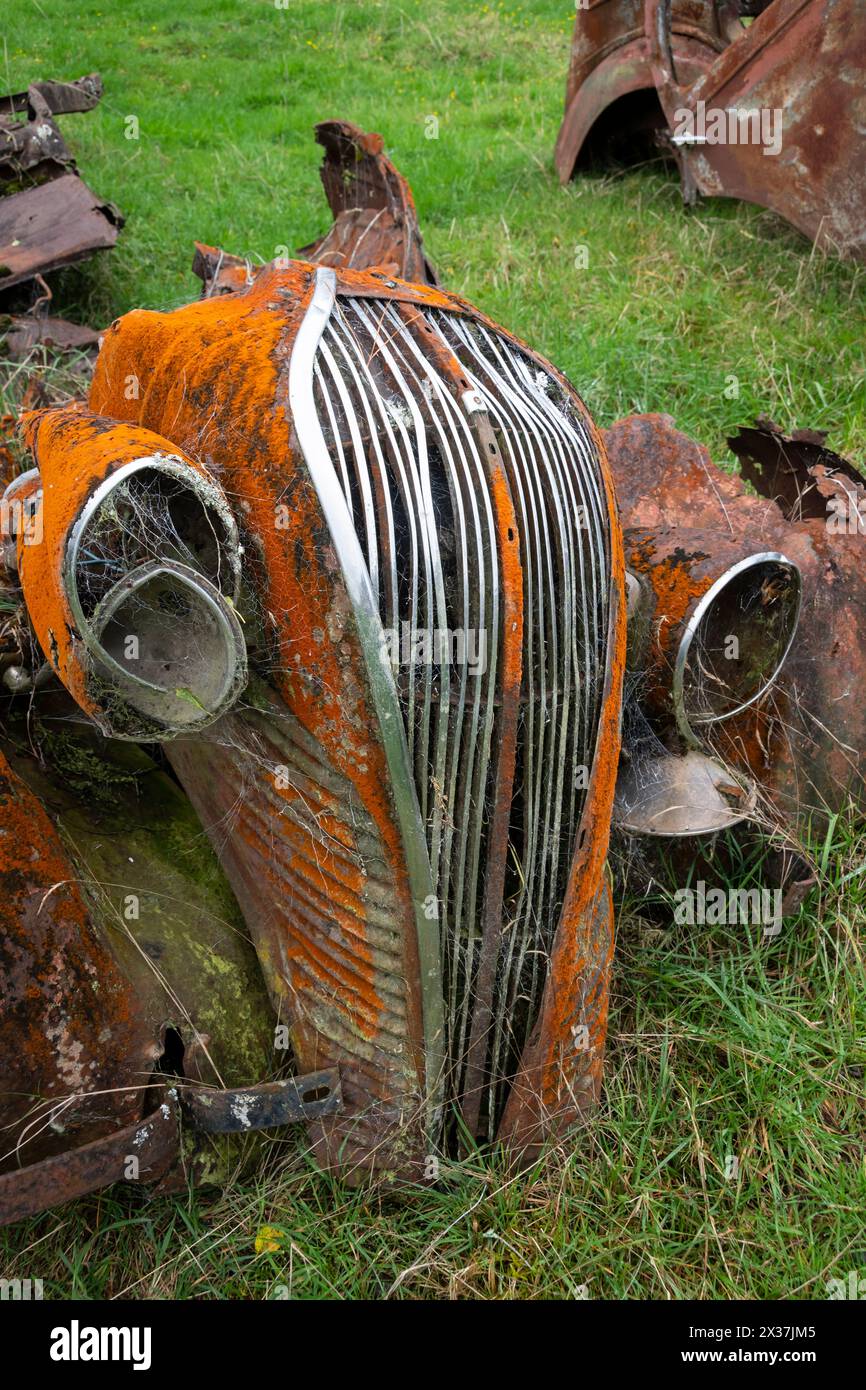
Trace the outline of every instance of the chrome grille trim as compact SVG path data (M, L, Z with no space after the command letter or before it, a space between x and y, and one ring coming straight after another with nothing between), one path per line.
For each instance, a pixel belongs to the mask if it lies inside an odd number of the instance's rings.
M532 1014L544 983L540 975L558 921L565 884L559 847L564 823L572 847L583 800L578 794L573 769L582 764L588 767L600 711L608 613L609 549L606 521L602 529L601 488L588 439L556 409L540 383L541 371L510 344L487 329L454 315L436 314L437 329L453 351L462 349L463 363L474 388L481 394L501 438L525 549L526 585L526 669L539 672L537 698L530 686L525 766L529 784L526 812L529 827L522 889L514 910L515 925L504 953L494 1009L492 1076L501 1078L509 1052L513 1060L524 1039L510 1036L509 1024L525 998ZM577 507L582 505L591 530L584 543ZM559 594L564 604L560 633L554 622ZM564 775L572 781L564 796Z
M493 853L512 860L488 1048L487 1130L492 1136L511 1072L537 1013L585 799L573 776L576 765L590 766L601 709L609 611L610 541L607 507L597 453L588 427L557 380L500 333L459 314L346 295L332 304L308 370L310 402L318 413L317 469L323 469L322 447L330 459L331 489L341 497L344 521L356 529L356 560L366 567L368 605L374 606L380 629L407 626L411 658L388 674L405 725L406 766L412 770L441 928L449 1091L459 1096L470 1029L486 867ZM491 487L476 427L453 377L477 391L498 446L519 526L524 606L523 689L516 796L522 817L507 846L485 841L496 716L503 599ZM416 641L443 629L486 636L487 668L475 677L453 652L427 664L415 662Z
M457 707L442 698L444 675L450 695L452 673L446 663L436 663L436 695L431 664L424 667L420 702L416 697L416 671L410 662L405 708L408 741L414 749L419 801L427 822L429 852L434 873L443 940L451 945L444 970L450 1027L449 1072L457 1088L468 1041L470 1023L471 983L475 962L479 895L483 885L481 854L483 819L474 809L483 805L493 729L498 642L494 636L483 676L471 678L465 664L457 670ZM360 301L338 304L325 335L341 342L363 372L353 372L355 410L370 424L370 451L381 458L370 398L379 401L382 418L387 417L385 390L399 389L403 404L416 406L416 449L405 459L415 487L403 490L404 503L427 493L426 519L438 551L437 518L429 484L430 448L437 450L447 479L461 563L455 572L461 588L449 615L443 582L439 629L498 634L500 619L499 582L493 513L482 460L474 437L446 382L424 354L409 326L391 306L377 306L378 318ZM386 492L380 510L377 534L381 548L394 504ZM380 589L380 611L386 625L395 628L384 592ZM436 703L437 746L429 745ZM455 838L455 825L467 825L467 833Z
M327 522L353 608L374 706L379 718L383 747L392 783L392 795L403 842L415 915L421 983L428 1123L432 1143L436 1141L440 1117L444 1025L440 959L439 923L424 912L434 893L400 706L392 672L382 660L382 629L377 596L358 538L352 512L335 469L316 406L314 391L316 357L336 299L336 276L330 268L318 267L313 296L294 343L289 368L289 401L298 440ZM362 468L363 449L356 461Z

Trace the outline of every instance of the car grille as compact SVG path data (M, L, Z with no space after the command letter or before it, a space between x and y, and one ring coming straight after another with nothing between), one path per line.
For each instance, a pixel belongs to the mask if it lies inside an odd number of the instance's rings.
M430 863L440 932L448 1094L466 1107L465 1086L472 1084L472 1129L492 1136L514 1068L536 1017L574 852L600 712L607 636L610 571L609 519L598 455L588 424L560 382L506 336L462 314L361 297L337 296L319 339L312 365L315 409L333 468L357 533L387 643ZM502 553L502 529L484 439L502 462L518 536L522 649L511 772L504 787L496 780L497 750L504 735L503 646L508 608ZM490 970L482 969L482 911L491 876L497 874L501 899ZM479 1072L466 1076L471 1040L484 1060ZM509 801L497 822L496 798Z

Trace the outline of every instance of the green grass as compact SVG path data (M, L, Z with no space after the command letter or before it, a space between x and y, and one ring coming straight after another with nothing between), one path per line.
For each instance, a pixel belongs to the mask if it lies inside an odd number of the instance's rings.
M316 120L338 115L383 132L389 151L413 185L428 251L446 281L548 355L570 375L603 425L632 410L665 410L724 462L726 434L761 411L785 425L824 428L839 451L866 454L862 269L827 259L766 211L717 201L684 212L676 183L660 167L584 179L562 191L551 169L574 13L565 0L515 4L292 3L283 12L267 0L188 0L182 10L146 0L15 3L6 15L0 70L8 89L34 78L102 71L107 93L98 111L62 121L92 188L121 205L129 221L113 254L54 278L56 307L98 324L136 305L172 307L198 292L188 268L195 238L262 259L309 242L329 225L310 128ZM450 1297L745 1298L825 1297L827 1278L866 1268L864 1137L866 1133L863 927L866 908L865 840L850 825L814 851L824 868L819 889L777 940L761 942L751 929L677 927L659 904L625 902L620 917L605 1100L595 1123L519 1180L482 1156L445 1174L442 1186L398 1203L377 1192L347 1193L317 1173L292 1140L276 1144L267 1174L226 1191L144 1203L130 1191L80 1202L6 1232L1 1275L44 1278L46 1296L207 1297ZM280 1251L255 1254L255 1235L263 1224L281 1228ZM126 116L138 116L140 140L124 139ZM439 117L439 140L425 139L425 119ZM575 269L576 247L588 247L589 268ZM739 1159L739 1177L725 1178L729 1154ZM734 375L740 397L724 393Z

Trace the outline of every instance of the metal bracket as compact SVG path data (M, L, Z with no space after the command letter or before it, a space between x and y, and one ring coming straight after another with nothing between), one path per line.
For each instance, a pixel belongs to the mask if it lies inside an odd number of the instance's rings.
M326 1070L261 1085L225 1091L185 1086L168 1087L160 1104L150 1115L95 1141L0 1176L0 1226L29 1217L58 1204L110 1186L120 1181L154 1182L166 1175L178 1157L180 1146L179 1109L197 1130L207 1134L246 1132L310 1120L335 1111L343 1104L338 1070ZM136 1158L135 1178L129 1178L129 1158Z
M310 1120L335 1112L342 1104L339 1072L335 1070L326 1070L250 1087L231 1090L183 1087L177 1090L182 1109L196 1129L205 1133L241 1133Z

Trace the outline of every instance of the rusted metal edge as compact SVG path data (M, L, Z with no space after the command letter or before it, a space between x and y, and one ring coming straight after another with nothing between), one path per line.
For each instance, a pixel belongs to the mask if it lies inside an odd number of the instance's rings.
M26 112L31 121L41 114L60 115L84 112L93 109L101 99L103 92L101 76L96 72L71 81L45 80L32 83L27 90L0 97L0 116Z
M241 1133L315 1119L336 1112L343 1102L339 1072L333 1068L256 1086L229 1090L182 1087L178 1092L183 1111L199 1131L207 1133Z
M46 183L14 193L0 199L0 289L7 289L20 282L84 259L96 251L110 248L115 244L124 218L112 204L99 199L76 173L67 172Z
M9 1224L121 1181L153 1182L167 1172L178 1155L180 1135L176 1100L173 1091L167 1090L161 1103L150 1115L92 1142L0 1176L0 1225Z
M0 1176L0 1225L6 1225L122 1181L153 1183L165 1176L179 1156L182 1117L204 1134L244 1133L308 1121L336 1112L343 1103L339 1071L324 1070L256 1086L223 1091L183 1086L167 1088L158 1107L151 1114L90 1143Z

